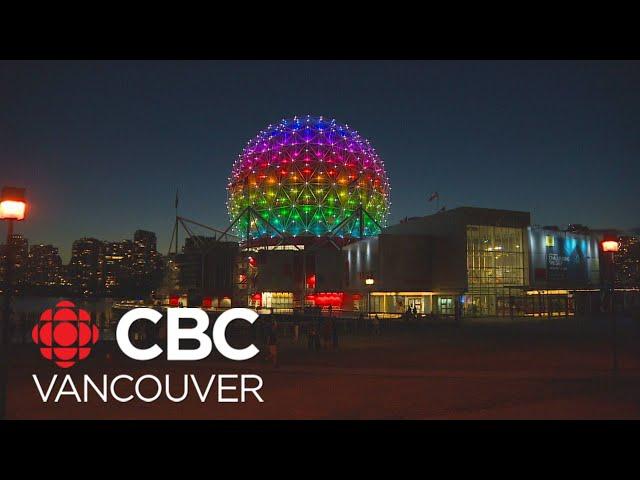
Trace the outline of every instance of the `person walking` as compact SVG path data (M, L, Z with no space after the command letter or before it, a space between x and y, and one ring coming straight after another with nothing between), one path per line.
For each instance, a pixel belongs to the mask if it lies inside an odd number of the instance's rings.
M375 336L380 334L380 323L378 315L376 314L373 319L373 328Z
M277 333L277 325L275 321L273 321L269 330L267 338L267 343L269 351L268 359L272 362L273 367L278 367L278 356Z
M333 350L337 350L338 346L338 326L336 321L333 317L331 320L332 346Z
M318 352L320 348L319 331L318 325L315 320L312 320L309 325L308 336L308 346L309 350Z
M330 345L331 331L331 323L332 317L323 320L322 332L323 334L323 343L322 348L326 350L328 350Z
M300 324L300 320L298 316L294 316L293 321L293 340L295 344L297 344L299 340Z
M456 323L460 322L462 318L462 302L460 302L459 298L455 298L455 319Z
M321 350L321 343L320 338L322 322L322 318L321 317L317 317L315 321L314 330L314 349L317 353Z
M314 326L313 322L310 322L307 329L307 340L308 350L313 350L314 346L314 338L313 340L314 334Z

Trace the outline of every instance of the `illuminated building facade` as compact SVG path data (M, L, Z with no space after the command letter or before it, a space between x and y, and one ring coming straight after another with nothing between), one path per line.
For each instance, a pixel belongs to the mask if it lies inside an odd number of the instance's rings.
M68 269L70 283L77 292L90 295L99 294L145 297L162 282L162 259L156 248L155 233L138 230L134 235L134 240L127 239L119 241L103 241L93 238L84 238L74 241L72 248L72 254Z
M254 307L261 307L282 311L309 306L340 308L344 306L343 287L345 275L344 252L332 245L328 244L302 250L271 250L261 249L251 252L246 278L248 292L250 292L249 304Z
M94 294L102 290L103 283L104 263L104 242L94 238L84 237L73 242L71 259L69 265L70 280L80 293L89 294Z
M31 246L29 250L28 269L28 280L29 285L38 286L57 286L65 284L61 258L59 254L58 248L51 245L37 244Z
M13 279L14 285L19 286L25 283L27 279L28 258L29 254L28 240L22 234L12 234L8 241L13 250ZM6 251L7 245L3 245L0 251L2 255L1 262L0 278L4 281L7 257L6 256Z
M136 230L134 234L133 243L131 274L135 286L146 291L154 288L159 285L162 280L163 270L163 263L161 254L157 250L157 238L154 232L142 230Z
M103 271L101 276L104 283L104 289L110 293L122 290L131 289L133 286L133 263L134 243L129 240L114 242L105 242L104 245L102 264Z
M593 294L599 287L599 235L530 226L530 213L501 210L462 207L428 216L414 218L386 228L379 236L356 242L345 247L349 274L346 290L361 295L361 302L352 304L354 308L396 314L403 313L409 308L423 314L454 315L457 305L465 316L517 316L521 315L570 314L577 309L592 309ZM368 278L373 280L372 286L365 283Z
M616 285L623 287L637 288L640 287L640 235L619 235L618 240L620 245L619 252L615 255L616 273Z

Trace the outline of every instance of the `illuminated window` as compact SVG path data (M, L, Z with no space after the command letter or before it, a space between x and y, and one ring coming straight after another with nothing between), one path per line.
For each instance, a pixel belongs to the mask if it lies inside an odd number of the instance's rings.
M468 297L465 303L466 314L473 315L495 315L497 297L503 295L509 295L509 288L526 285L528 279L526 254L520 246L524 244L523 237L523 230L519 228L469 225L467 229L467 263Z

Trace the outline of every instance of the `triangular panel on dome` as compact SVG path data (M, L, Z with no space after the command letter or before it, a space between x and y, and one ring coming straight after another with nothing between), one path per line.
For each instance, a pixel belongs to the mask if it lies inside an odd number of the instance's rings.
M358 238L358 239L379 234L382 230L380 224L365 210L360 206L341 222L330 231L331 236L335 236L341 238Z
M249 239L250 241L267 238L279 238L283 239L287 236L284 234L269 221L269 215L265 212L260 213L250 206L248 206L240 213L228 228L227 230L232 229L236 231L241 232L240 237L246 240Z

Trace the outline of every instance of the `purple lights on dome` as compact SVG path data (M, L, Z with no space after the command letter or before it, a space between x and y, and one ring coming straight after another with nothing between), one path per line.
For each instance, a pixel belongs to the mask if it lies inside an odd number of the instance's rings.
M318 117L308 117L286 119L275 125L271 125L250 141L234 164L228 187L228 211L233 221L248 205L281 232L297 236L321 236L327 234L361 207L369 214L363 221L362 231L366 236L379 232L378 224L384 225L389 208L389 185L383 162L368 141L347 126ZM237 233L245 239L249 230L251 239L271 235L259 222L248 227L249 218L239 220L235 226ZM346 236L361 228L357 219L347 229Z

